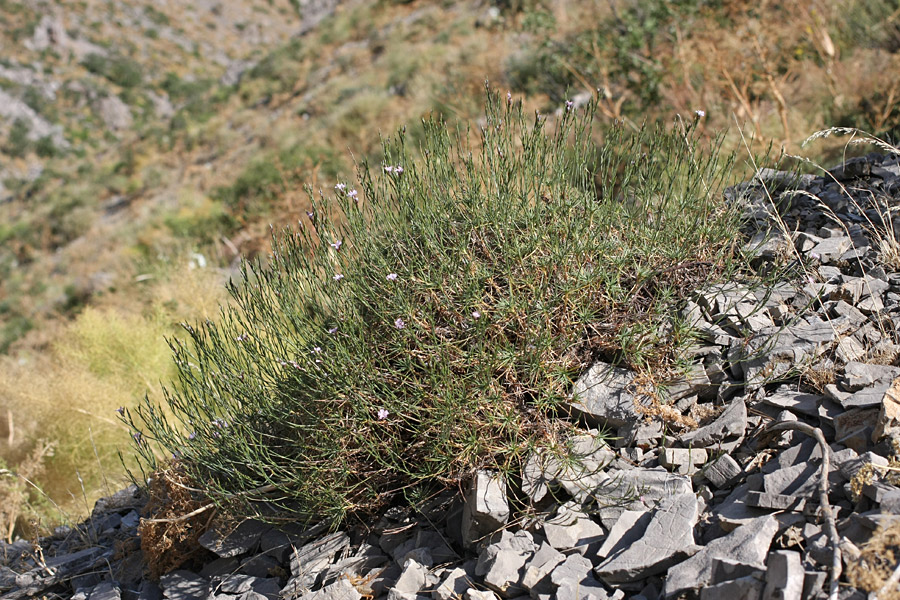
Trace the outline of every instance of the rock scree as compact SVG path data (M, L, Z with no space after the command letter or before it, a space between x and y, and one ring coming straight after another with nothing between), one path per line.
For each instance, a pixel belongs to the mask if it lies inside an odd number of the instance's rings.
M537 453L525 461L521 485L534 510L517 517L506 484L494 473L479 471L464 495L446 494L427 509L389 511L363 532L281 527L251 520L212 528L199 538L204 554L156 580L149 578L138 540L141 509L148 501L134 485L98 502L90 518L77 527L59 527L49 538L0 544L0 599L69 598L80 600L359 600L364 597L394 600L530 598L536 600L719 598L740 599L866 598L851 576L873 531L896 522L900 509L900 489L891 475L900 445L900 255L896 254L900 173L899 159L875 154L847 161L821 177L762 170L752 180L726 190L726 199L743 207L750 232L747 248L760 270L784 256L806 266L806 278L758 290L737 283L696 290L684 313L701 334L690 376L668 387L668 406L700 426L681 435L669 433L659 418L642 414L630 370L598 362L575 383L569 408L583 423L615 434L604 437L594 428L572 441L580 460L578 468Z

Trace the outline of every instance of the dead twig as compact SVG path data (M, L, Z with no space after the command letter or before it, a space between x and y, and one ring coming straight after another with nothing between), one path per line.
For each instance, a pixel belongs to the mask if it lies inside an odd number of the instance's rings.
M832 547L832 567L830 575L830 587L829 600L837 600L839 589L838 580L842 570L841 561L840 538L837 531L834 514L828 499L828 482L830 471L830 449L821 430L806 424L798 422L780 421L771 424L765 427L762 433L762 437L768 437L769 434L789 430L799 431L816 439L822 452L819 487L819 499L820 507L826 523L826 528Z

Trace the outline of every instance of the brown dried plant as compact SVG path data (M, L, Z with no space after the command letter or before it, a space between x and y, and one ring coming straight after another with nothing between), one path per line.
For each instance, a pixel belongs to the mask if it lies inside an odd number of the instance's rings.
M157 579L205 551L198 540L209 527L215 511L208 512L200 510L203 505L195 496L195 492L188 486L188 479L180 469L175 467L156 473L151 477L148 489L150 498L144 510L145 516L138 529L141 540L141 546L150 576Z

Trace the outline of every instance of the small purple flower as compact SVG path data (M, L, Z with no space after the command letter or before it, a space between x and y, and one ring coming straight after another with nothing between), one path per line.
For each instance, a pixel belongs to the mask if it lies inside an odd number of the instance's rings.
M345 277L342 274L338 273L333 276L333 280L335 281L339 281Z
M390 165L388 165L384 167L384 171L387 173L391 173L394 171L394 167Z
M512 99L511 92L509 91L507 91L506 97L508 106L510 103L511 105Z
M194 440L196 437L196 432L191 432L188 437L189 440Z
M388 280L391 281L395 281L398 277L399 276L395 273L391 273L386 276L387 281Z
M398 317L395 321L394 324L397 329L404 329L405 327L405 323L402 319Z
M135 432L132 436L136 442L140 443L142 441L142 437L143 437L141 432Z
M317 346L313 348L313 352L318 354L322 352L322 348L318 346Z
M565 103L566 112L568 112L572 110L574 106L574 102L572 101L567 100Z
M338 331L338 327L332 327L327 330L328 335L332 335Z
M116 411L120 416L124 416L125 412L125 407L120 407L116 409Z
M352 189L347 192L347 196L354 199L357 199L358 194L357 190L353 189Z
M396 165L394 169L395 174L399 175L403 173L404 171L403 167L399 165Z
M335 190L338 191L344 191L346 187L346 184L344 183L337 183L334 187Z
M695 111L695 116L696 114L697 118L701 118L705 117L706 114L704 110L700 109L699 109Z
M809 257L815 260L819 260L822 258L821 257L818 253L812 252L810 254L809 252Z
M342 240L336 240L336 241L330 244L330 246L334 248L335 250L339 250L342 244Z
M472 312L471 315L474 319L478 319L481 317L481 313L478 311L476 310Z
M242 342L248 339L249 338L249 334L245 333L243 333L238 336L234 339L238 342Z
M377 412L377 416L380 421L386 420L390 413L386 409L382 408Z

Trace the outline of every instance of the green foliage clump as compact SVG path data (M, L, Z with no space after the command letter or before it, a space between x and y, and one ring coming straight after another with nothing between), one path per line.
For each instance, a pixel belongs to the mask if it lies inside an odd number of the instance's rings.
M672 308L693 285L726 272L737 231L735 215L723 207L720 193L726 168L720 168L716 147L704 152L692 138L690 124L672 132L609 130L601 147L592 142L591 111L582 118L570 107L561 112L551 132L543 116L528 125L520 105L489 95L487 116L475 142L470 134L451 135L440 121L426 121L421 162L412 162L402 134L384 149L385 164L360 168L360 188L339 182L333 195L313 197L311 211L298 228L275 236L269 264L244 265L244 283L229 286L234 301L217 322L185 326L191 340L172 342L178 381L166 394L166 409L147 401L126 417L146 467L157 468L156 453L163 448L211 498L238 511L253 513L256 500L270 500L299 519L339 521L353 514L378 510L404 495L410 501L437 487L457 485L477 468L493 468L513 476L531 447L558 444L570 426L558 417L573 380L598 357L626 363L646 373L672 371L692 336Z
M3 151L8 155L12 157L19 157L23 156L30 150L31 143L28 137L30 130L29 124L23 118L17 118L11 126L5 142L2 147Z
M138 62L123 56L105 56L94 53L86 56L82 63L86 69L107 79L111 82L124 88L132 88L141 84L143 80L142 67Z

